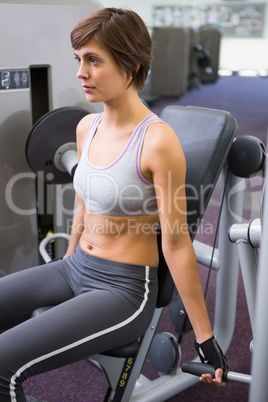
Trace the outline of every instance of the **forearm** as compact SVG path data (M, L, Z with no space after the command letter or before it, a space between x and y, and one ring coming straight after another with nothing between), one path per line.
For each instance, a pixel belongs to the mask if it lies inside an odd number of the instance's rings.
M74 250L77 246L79 242L81 236L84 230L84 207L80 200L79 200L77 196L77 203L76 212L74 216L72 225L71 234L71 238L66 252L64 256L64 258L65 258L72 254Z
M191 241L187 245L182 248L178 248L174 250L167 249L164 253L166 261L168 265L176 287L183 302L190 320L198 343L201 343L211 337L213 334L204 298L203 290L198 267Z
M75 227L73 225L71 233L71 238L66 252L64 256L64 258L65 258L72 254L75 248L76 248L79 243L80 238L82 233L76 231Z
M200 380L207 383L214 384L218 387L222 387L226 385L222 380L223 369L228 369L227 361L215 338L214 338L204 299L202 285L193 247L191 241L187 245L175 250L169 251L164 254L174 280L176 286L181 297L192 325L195 334L196 340L195 346L198 352L201 361L206 362L213 365L215 369L215 379L209 374L202 374Z

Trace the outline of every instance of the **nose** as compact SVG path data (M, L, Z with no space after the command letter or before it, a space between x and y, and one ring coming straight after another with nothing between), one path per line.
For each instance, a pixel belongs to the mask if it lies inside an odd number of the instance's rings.
M81 63L78 70L77 75L78 78L80 79L84 79L89 77L89 73L87 69L86 68L85 64L82 61Z

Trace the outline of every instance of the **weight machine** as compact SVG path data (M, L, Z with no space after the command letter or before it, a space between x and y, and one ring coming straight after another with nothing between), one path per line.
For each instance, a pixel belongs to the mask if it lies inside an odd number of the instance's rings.
M267 291L265 287L267 283L267 256L265 243L263 236L267 222L263 219L268 217L267 212L267 206L266 187L264 183L260 210L261 218L256 218L247 223L234 223L228 227L228 237L230 242L235 244L240 264L251 328L253 335L253 339L250 345L250 350L253 354L252 365L252 374L237 373L229 370L225 371L223 377L224 381L235 381L243 383L252 384L250 388L250 402L256 401L265 402L267 399L268 389L263 377L267 363L266 351L264 347L265 343L263 335L267 325L265 302ZM266 152L264 144L257 138L249 136L238 138L234 143L229 154L228 160L231 171L241 178L248 178L255 174L259 171L263 171L266 160ZM181 365L184 372L193 374L199 376L203 373L209 373L214 376L215 372L214 368L210 365L194 362L186 362ZM259 260L258 248L260 252L261 259Z
M242 223L242 218L245 178L261 170L264 163L264 145L254 137L243 137L234 141L236 126L235 119L226 112L190 107L169 106L162 111L161 118L170 124L175 130L181 141L187 162L187 174L186 185L188 210L198 212L189 216L188 222L198 261L204 265L210 265L217 273L217 284L216 288L214 333L225 353L228 349L234 332L239 265L242 255L247 262L243 275L250 314L253 318L255 307L255 288L256 278L251 282L254 272L244 252L244 242L237 244L241 237L242 232L246 242L256 244L260 235L259 220L252 223L249 231ZM198 381L197 377L188 373L198 374L200 366L198 357L189 363L180 365L180 348L172 334L166 333L154 335L165 306L169 304L174 296L174 287L163 258L160 246L160 274L161 294L150 326L141 340L114 350L88 358L103 369L108 382L108 388L105 401L140 402L164 401L189 387ZM62 175L69 181L77 162L75 155L75 135L69 124L64 124L63 114L67 113L74 121L79 120L84 110L70 109L55 110L52 116L48 115L32 130L27 147L27 157L29 164L34 171L44 170L44 176ZM222 172L223 198L219 229L219 245L217 250L194 240L196 231L221 172ZM46 133L46 122L56 117L62 123L56 129L65 133L59 143L53 145L49 140L42 149L43 161L38 158L39 130L42 125ZM151 381L140 373L148 352L151 360L159 372L159 377ZM248 374L230 372L225 374L229 380L251 383L252 377ZM50 241L62 235L58 233L43 240L40 246L40 250L45 260L49 260L45 250ZM169 357L165 360L157 358L157 352L164 344L165 354ZM255 263L255 252L250 252L246 245L248 251ZM33 315L41 313L49 306L38 310ZM198 189L198 195L194 196L193 189ZM206 373L210 368L206 365ZM200 139L200 132L204 133ZM203 199L202 209L200 203Z

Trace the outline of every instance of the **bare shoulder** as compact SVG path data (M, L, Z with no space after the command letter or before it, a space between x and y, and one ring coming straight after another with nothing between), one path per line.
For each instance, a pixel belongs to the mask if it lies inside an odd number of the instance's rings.
M76 132L76 136L78 152L80 154L84 144L88 131L93 120L96 115L96 113L91 113L87 115L80 120L77 126Z
M145 138L144 144L145 146L144 148L150 153L152 158L159 162L159 158L163 161L181 160L179 161L183 162L185 160L183 151L179 140L177 135L173 129L167 124L161 122L151 123L148 129Z
M96 115L96 113L91 113L87 115L80 120L77 126L77 134L78 136L82 136L86 131L86 134L93 120Z

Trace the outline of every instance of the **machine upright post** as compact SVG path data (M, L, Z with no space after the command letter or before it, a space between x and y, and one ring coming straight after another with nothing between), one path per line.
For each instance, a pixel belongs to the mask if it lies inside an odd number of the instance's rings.
M225 352L228 348L232 338L235 324L237 294L239 265L238 254L235 245L230 242L228 236L228 228L235 223L240 223L242 218L244 195L244 179L239 178L231 173L231 171L227 172L228 167L226 165L223 171L223 181L227 180L220 224L219 249L219 253L220 269L217 276L215 311L214 333ZM226 178L228 173L228 180Z
M268 363L267 337L268 329L268 316L267 312L268 298L267 286L268 280L268 272L267 268L268 254L268 250L267 246L268 242L268 204L267 193L264 199L264 214L262 224L263 231L262 235L259 265L258 269L257 292L256 298L255 329L254 349L252 363L252 384L250 388L250 394L249 401L252 402L258 401L259 402L266 402L268 393L268 383L267 379ZM267 178L267 172L266 174L266 180Z
M251 325L252 333L253 331L253 338L255 334L255 324L256 297L257 275L256 270L258 258L257 257L257 250L252 248L252 247L246 240L241 240L236 242L237 249L239 254L240 263L243 280L248 309Z

